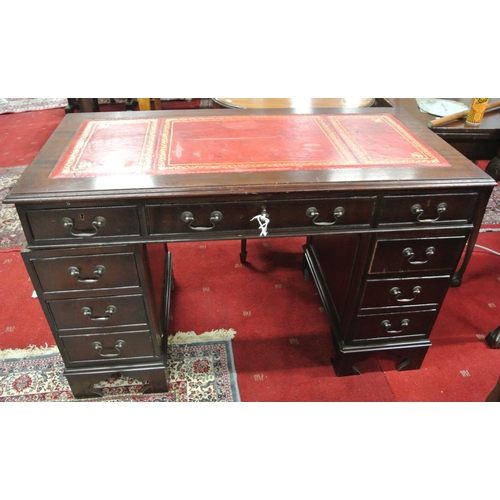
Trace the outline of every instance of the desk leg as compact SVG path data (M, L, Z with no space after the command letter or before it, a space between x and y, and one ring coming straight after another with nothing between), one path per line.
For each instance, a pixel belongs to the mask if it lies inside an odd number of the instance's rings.
M77 110L81 112L99 112L100 110L97 98L67 98L68 104L65 109L65 113L71 113Z
M479 232L480 227L477 227L477 229L474 229L469 238L464 256L460 267L455 273L450 284L451 287L459 287L462 282L463 276L470 260Z
M489 346L490 347L496 349L500 348L500 326L498 326L495 330L491 331L486 338L486 341Z
M496 385L491 392L490 392L485 401L488 402L500 402L500 377Z
M246 263L247 251L247 240L242 238L241 243L240 257L240 261L242 264Z
M371 357L375 357L379 354L389 355L394 359L396 371L419 370L426 355L427 351L430 346L430 341L420 347L386 348L378 350L358 350L354 349L350 350L339 351L331 360L336 375L340 377L345 376L362 374L362 371L356 364L364 361Z
M465 252L460 266L454 274L450 286L453 287L457 287L461 285L464 274L473 252L480 230L483 217L492 189L491 190L482 194L480 202L477 207L476 214L473 221L473 227L470 234Z

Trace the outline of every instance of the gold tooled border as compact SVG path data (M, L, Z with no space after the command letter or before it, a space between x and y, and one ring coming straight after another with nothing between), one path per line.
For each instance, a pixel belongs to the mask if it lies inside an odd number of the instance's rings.
M436 155L431 149L427 147L405 128L391 115L349 115L345 115L329 116L328 119L334 126L338 133L353 152L357 156L359 161L366 165L421 164L433 165L438 164L445 166L451 165L446 160L439 158ZM341 121L347 121L351 119L364 119L374 121L383 121L408 142L423 156L419 158L415 156L376 160L372 158L352 136L343 125Z
M324 167L342 165L356 165L356 159L342 142L333 134L328 126L321 117L314 115L247 115L245 116L220 116L167 118L162 135L159 161L157 165L160 171L166 171L217 170L230 165L233 172L252 169L258 170L267 169L282 169L286 168L297 169L307 167ZM175 123L186 122L243 121L267 121L276 119L287 120L294 119L313 120L339 154L342 159L336 160L318 160L306 161L302 160L290 161L244 162L228 162L185 164L178 164L172 161L172 146Z

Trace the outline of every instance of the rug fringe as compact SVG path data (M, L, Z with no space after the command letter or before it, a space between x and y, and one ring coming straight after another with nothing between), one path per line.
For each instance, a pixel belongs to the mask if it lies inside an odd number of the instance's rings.
M235 329L217 329L197 335L194 331L186 332L177 332L176 334L168 336L168 344L188 344L200 342L221 341L232 340L236 334ZM26 349L12 349L0 350L0 360L15 359L23 359L31 357L46 355L59 354L57 346L49 347L46 343L45 346L39 347L30 344Z
M237 332L233 329L217 329L219 330L214 330L197 335L194 331L186 332L179 332L174 335L168 335L168 344L185 344L201 342L214 341L219 341L232 340Z
M0 360L15 359L22 359L39 356L46 355L59 354L58 346L53 346L49 347L46 343L44 347L38 347L34 345L30 345L25 349L12 349L0 350Z

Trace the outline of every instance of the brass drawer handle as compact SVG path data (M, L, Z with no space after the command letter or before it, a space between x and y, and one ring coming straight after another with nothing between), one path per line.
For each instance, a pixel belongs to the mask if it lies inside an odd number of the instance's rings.
M413 297L409 298L401 298L402 294L402 293L398 287L394 287L390 290L390 294L394 296L397 301L401 303L406 303L411 302L416 299L419 293L420 294L422 290L422 286L416 286L412 289Z
M447 203L441 203L436 207L437 217L434 219L423 219L419 218L424 214L424 209L418 204L413 205L411 208L411 213L417 216L417 220L422 223L435 222L439 220L442 214L446 211L447 207Z
M306 210L307 217L312 218L312 223L317 226L331 226L337 223L339 218L345 214L345 209L342 207L338 207L334 209L333 215L335 220L331 222L318 222L316 219L320 216L318 211L315 207L311 207Z
M78 230L74 229L74 222L71 218L67 217L63 217L61 220L63 227L69 229L72 236L79 237L92 237L97 235L100 227L105 226L106 222L105 218L101 216L96 216L92 223L94 230L91 232L85 230L83 231Z
M409 263L413 265L421 265L425 264L429 262L429 257L430 257L435 254L435 248L433 247L428 247L425 252L425 254L428 258L427 260L423 261L414 261L413 259L415 255L411 247L410 247L403 249L403 256L407 258L408 262Z
M222 213L219 211L212 211L210 218L210 222L213 224L209 227L200 226L194 227L191 225L194 221L194 215L190 212L186 211L181 214L181 220L189 225L190 229L197 231L205 231L212 230L217 222L221 221L223 217Z
M121 340L119 340L115 342L114 349L118 352L112 353L102 353L103 347L102 343L100 342L93 342L92 347L100 352L98 352L98 353L100 357L107 358L116 357L120 355L121 354L121 350L125 345L125 341Z
M106 270L105 266L101 265L96 265L94 271L93 276L88 278L80 278L80 269L75 266L70 266L67 271L73 277L74 277L77 282L82 283L94 283L98 282Z
M111 305L106 308L104 316L92 316L92 309L89 307L82 307L81 311L83 315L93 321L105 321L110 319L112 315L116 313L117 309L115 306Z
M401 327L403 327L399 330L394 330L389 320L386 320L382 321L381 326L385 328L387 334L398 334L403 332L405 327L409 325L410 321L407 319L403 319L401 322Z

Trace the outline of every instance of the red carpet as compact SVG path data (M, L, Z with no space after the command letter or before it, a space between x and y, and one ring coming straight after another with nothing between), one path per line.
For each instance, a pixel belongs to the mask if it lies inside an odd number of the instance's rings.
M0 167L9 167L29 164L34 158L59 124L65 115L64 109L51 109L46 110L12 114L4 114L0 115Z
M238 262L238 242L207 243L203 245L191 244L170 245L177 278L173 302L173 330L193 329L198 333L217 327L232 327L238 332L233 342L234 355L242 401L483 401L500 376L500 351L488 348L483 337L500 323L500 300L494 302L500 291L500 258L481 249L475 251L461 287L450 289L440 316L431 336L432 345L420 371L397 372L392 361L382 358L369 360L364 364L365 374L352 377L336 377L329 361L332 350L328 325L313 283L304 281L301 272L301 239L249 240L249 261L254 266L240 266ZM500 233L484 233L479 236L479 244L500 251ZM202 267L196 274L187 272L195 262Z

